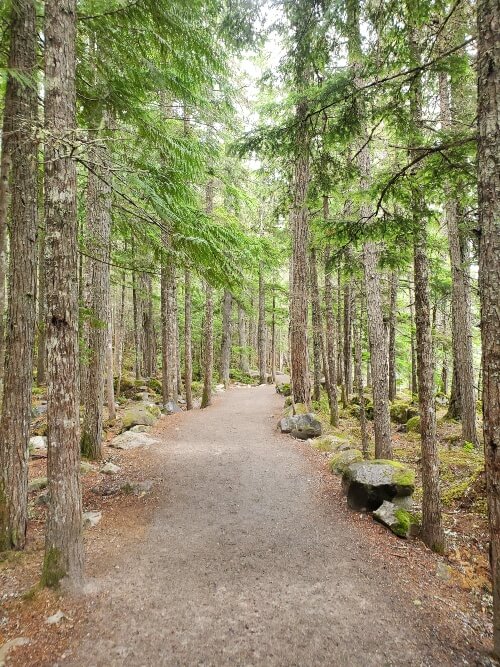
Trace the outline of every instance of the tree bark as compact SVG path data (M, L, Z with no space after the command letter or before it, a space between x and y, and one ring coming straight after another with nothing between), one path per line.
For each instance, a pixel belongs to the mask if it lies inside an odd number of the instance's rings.
M422 538L426 545L433 550L440 553L444 552L445 542L442 520L439 486L439 462L437 446L436 427L434 373L434 360L431 321L431 312L429 278L429 263L427 253L427 223L422 193L419 185L412 185L411 208L413 213L414 247L415 318L416 330L418 391L420 417L422 482L423 491L422 502ZM413 79L410 91L410 146L418 145L420 140L422 96L420 73ZM420 51L416 28L411 26L409 34L409 50L411 57L411 67L420 63ZM409 148L409 157L414 159L418 149Z
M13 548L22 549L25 544L27 521L28 448L31 405L34 336L36 313L37 214L37 144L35 132L37 114L36 63L36 13L34 0L15 0L12 5L11 35L9 59L9 70L33 78L28 86L9 73L8 84L12 116L11 135L8 141L8 151L11 157L12 186L9 279L9 292L4 383L0 429L0 550Z
M232 338L232 294L226 289L223 296L222 313L222 335L221 348L220 371L220 378L225 387L228 388L230 379L230 369Z
M204 353L203 364L203 391L202 395L201 408L205 408L211 405L212 397L212 385L214 358L214 354L213 350L214 344L213 317L213 287L208 283L206 283L205 292L205 314L203 330L203 349ZM214 182L211 178L206 185L206 212L209 216L213 214L214 202L214 190L215 186Z
M248 343L247 339L246 330L245 316L243 308L238 304L238 339L240 351L240 368L243 373L248 374L250 369L249 365L248 354Z
M480 236L479 247L479 276L481 311L483 424L491 546L490 550L492 571L494 620L493 625L494 653L500 658L500 289L500 171L499 166L500 144L500 51L498 35L500 23L500 5L494 0L479 0L477 7L478 54L478 114L479 136L478 153L479 221Z
M107 328L106 357L106 398L108 409L109 421L116 421L116 410L114 388L114 366L113 361L114 357L113 352L113 329L112 322L110 321Z
M186 399L186 406L187 410L193 409L192 388L192 336L191 332L192 328L191 276L188 268L186 268L184 274L184 297L185 295L184 312L184 380Z
M142 320L143 350L143 372L146 378L152 378L156 373L156 337L153 314L152 281L152 276L148 273L143 272L139 274L140 293ZM176 367L174 357L174 368ZM175 330L174 332L174 341L175 339Z
M313 401L319 401L321 396L322 355L323 342L321 310L317 266L316 249L311 246L309 259L310 273L310 287L312 316L313 350Z
M353 306L352 299L352 282L349 277L344 284L344 303L343 338L343 374L345 393L345 399L348 403L353 390L352 387L352 310ZM349 254L346 259L349 261Z
M78 284L76 182L76 164L62 147L74 134L76 123L76 99L75 82L76 0L45 0L45 127L46 133L45 170L46 268L47 292L48 449L48 485L49 497L42 583L55 587L63 578L75 585L80 582L83 570L82 507L79 469L80 465L78 351Z
M375 449L376 458L392 459L392 447L390 427L388 370L388 359L382 307L382 296L378 264L379 256L379 249L373 241L366 241L363 247L363 263L367 304L368 327L373 393ZM362 61L359 0L348 0L347 17L349 28L348 48L349 62L354 69L356 86L360 87L363 83L360 77L360 69ZM361 128L360 145L357 155L357 163L360 173L360 190L368 191L370 179L370 162L369 145L366 139L365 112L361 98L357 103L357 111ZM360 208L361 220L368 220L371 212L368 204L362 204Z
M37 348L37 371L36 380L39 387L45 384L46 380L46 292L45 269L44 254L45 256L45 232L43 231L39 236L38 278L38 320L37 327L38 331Z
M175 267L172 252L162 263L161 272L161 309L162 331L162 398L164 406L171 411L177 407L177 343L176 320L177 316L176 307L176 284ZM171 250L169 234L163 230L162 235L163 246L166 251Z
M335 322L333 308L333 286L331 276L331 269L329 265L330 257L330 251L328 247L325 254L324 293L326 328L326 353L328 378L330 417L330 423L334 426L338 426L337 374L337 341L335 327ZM328 209L328 200L326 196L323 201L324 211ZM329 216L325 214L325 220Z
M409 303L410 317L410 339L411 365L410 388L412 396L416 396L418 393L417 366L417 359L415 335L415 318L414 295L414 291L412 287L412 281L410 277L409 282L409 297L410 305Z
M142 324L143 320L142 311L142 302L138 295L137 274L134 270L132 273L132 286L133 308L134 347L135 358L134 367L135 379L138 380L143 376L143 365L142 361L143 357L143 337Z
M447 224L452 283L451 310L454 364L461 402L462 435L464 440L477 446L476 417L476 400L474 386L473 351L472 344L472 327L470 301L470 281L469 270L462 252L458 222L458 200L447 183L446 190L445 216ZM440 110L442 126L445 130L451 126L451 109L450 90L447 72L440 72L439 77Z
M396 334L397 298L399 279L396 271L392 271L390 277L390 293L389 316L389 348L388 352L389 372L389 400L394 401L397 392L396 371Z
M302 100L297 104L296 115L296 155L294 167L293 192L293 204L291 213L292 251L290 314L291 329L290 330L291 380L294 402L310 406L310 389L307 330L308 322L308 267L307 254L309 230L307 204L307 194L310 180L309 157L309 140L307 122L308 105L306 100Z
M368 436L366 412L365 407L365 401L362 370L362 333L363 335L362 297L358 297L358 306L354 315L354 380L359 400L360 414L361 440L363 457L367 460L368 456L369 440Z
M276 383L276 297L273 293L272 304L272 311L271 334L271 377L272 383Z
M87 273L87 307L90 317L87 329L89 357L85 383L82 388L83 420L81 442L82 455L92 460L102 459L103 416L108 338L108 330L110 319L110 275L111 209L112 200L110 162L109 150L105 143L105 136L100 138L103 143L98 144L94 135L94 142L90 151L91 168L88 174L87 197L87 231L86 235Z
M259 380L261 384L265 384L267 381L267 366L266 359L267 353L266 351L267 347L266 342L267 335L266 330L265 307L265 287L263 266L261 261L259 268L259 308L258 319L258 354L259 376Z
M11 162L10 141L13 129L13 100L12 95L13 81L8 78L5 92L3 116L0 167L0 380L3 380L5 356L5 319L6 297L7 255L7 226L9 210Z

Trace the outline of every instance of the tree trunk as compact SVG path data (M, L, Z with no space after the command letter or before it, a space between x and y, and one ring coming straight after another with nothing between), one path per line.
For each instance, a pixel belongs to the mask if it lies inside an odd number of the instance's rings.
M47 297L48 445L48 482L49 500L47 514L45 553L42 578L44 585L55 586L64 578L75 585L80 582L83 569L82 508L79 467L80 463L78 355L78 285L76 183L76 164L69 155L61 155L61 147L73 136L76 125L75 57L76 21L76 0L45 0L45 128L46 132L45 171L46 263Z
M376 458L392 459L392 448L390 426L388 383L388 358L386 350L386 340L382 309L380 278L378 267L379 252L374 242L366 242L363 248L363 260L365 276L365 288L366 292L370 354L373 393L374 421L375 453Z
M204 353L203 364L203 381L204 381L201 405L201 408L205 408L211 405L212 395L212 385L214 358L213 348L214 344L213 317L213 289L211 285L206 282L205 295L205 314L203 330L203 349ZM210 217L213 213L214 203L214 190L215 186L214 181L210 179L206 187L206 212Z
M175 266L173 260L173 255L170 251L168 258L163 260L161 270L161 309L162 331L162 399L167 411L174 411L177 406L177 343L176 320L177 316L176 309L176 285ZM162 239L165 250L171 249L169 233L162 231Z
M448 183L446 189L445 215L447 224L452 284L451 306L454 365L461 401L462 436L465 441L470 442L477 446L476 417L476 400L474 386L473 353L472 342L472 328L470 304L470 281L469 270L462 253L458 220L458 204L457 199ZM440 72L439 77L440 108L441 120L444 129L451 127L451 112L450 91L447 72Z
M204 382L202 395L201 408L205 408L211 405L212 397L213 358L213 287L207 283L205 289L205 315L203 331L203 347L204 351L203 368L203 378Z
M259 266L259 305L258 328L258 354L259 376L259 380L261 384L265 384L267 381L266 347L266 335L265 302L265 287L263 267L261 262Z
M492 571L494 620L493 626L494 652L500 658L500 314L500 173L498 162L500 151L500 50L498 46L498 30L500 23L500 5L494 0L480 0L477 5L478 55L478 115L479 133L478 156L480 241L479 246L479 269L481 312L483 415L484 441L491 544L490 550Z
M363 386L362 363L362 346L363 320L362 297L360 296L358 300L358 304L357 311L354 315L354 380L358 396L360 411L361 442L362 446L362 452L365 459L368 458L369 439L368 437L364 390Z
M238 340L240 351L240 368L243 373L248 374L250 369L249 367L248 352L248 343L246 333L245 315L242 307L238 304Z
M115 366L117 373L116 395L120 396L123 360L123 354L125 342L125 328L124 324L125 312L125 287L126 275L123 271L122 278L119 315L118 322L118 326L115 325Z
M143 340L142 323L143 319L141 306L142 302L138 295L137 274L134 270L132 273L132 285L133 307L133 317L135 358L134 367L135 378L137 382L142 377L143 371L142 367L143 347Z
M37 371L36 380L39 387L45 384L46 380L46 297L45 264L44 260L45 250L45 232L43 231L39 236L38 278L38 320L37 327L38 331L37 350Z
M320 401L321 394L322 356L323 343L321 310L317 268L316 249L311 246L309 262L310 270L310 287L312 316L313 350L313 401Z
M290 329L291 379L293 391L294 402L310 406L310 389L307 330L308 322L308 263L307 259L308 237L308 226L307 195L310 177L309 164L309 140L307 124L308 105L306 100L302 100L297 104L296 115L296 155L294 168L293 201L291 216L292 242L292 252L290 313L291 331Z
M273 293L272 304L272 312L271 335L271 379L273 384L276 383L276 297Z
M110 162L109 150L105 143L98 145L94 136L94 142L90 152L91 168L88 174L87 197L87 225L86 242L88 301L86 305L91 318L88 323L88 340L89 358L85 384L82 388L83 419L81 443L82 455L92 460L100 460L102 456L103 424L103 415L108 339L108 330L110 319L110 272L111 208L112 200Z
M373 241L366 241L363 247L363 262L367 308L367 314L373 393L375 449L376 458L392 459L392 448L390 426L389 403L388 360L382 308L382 296L378 264L379 256L379 249ZM348 32L348 50L349 64L353 67L356 87L360 88L363 84L360 75L362 61L359 0L348 0L347 9ZM361 97L357 102L358 119L361 129L359 140L360 147L357 153L357 163L360 173L360 189L367 192L370 184L370 163L369 144L366 138L365 111ZM367 204L362 204L360 208L361 220L369 220L371 211Z
M409 280L409 297L410 305L409 303L410 315L410 335L411 357L411 365L410 388L412 396L416 396L418 393L417 368L416 349L415 334L414 291L411 284L411 277Z
M144 272L139 275L140 294L140 298L142 302L141 310L142 314L143 350L143 370L145 377L150 378L156 374L156 335L154 326L153 311L152 284L152 278L150 274ZM175 363L174 357L174 368L176 368ZM174 341L175 339L175 330L174 332Z
M5 92L3 116L0 167L0 380L3 380L5 356L5 319L6 297L7 255L7 226L9 210L10 184L11 161L10 138L12 137L13 121L12 95L13 83L12 79L8 79Z
M220 371L220 381L224 384L225 388L229 388L230 374L231 348L232 346L232 294L227 290L224 291L222 313L222 337L221 348Z
M184 294L185 298L184 323L184 381L186 397L186 406L187 410L193 409L192 390L192 336L191 332L192 326L192 314L191 291L191 277L189 269L186 267L184 275Z
M422 538L426 545L434 551L442 553L446 547L442 522L439 486L439 463L436 432L433 343L432 338L430 293L429 280L429 263L427 253L427 223L422 192L418 186L412 186L411 209L413 213L414 249L415 316L416 330L418 391L420 418L422 482L423 491L422 502ZM410 109L411 113L410 132L410 146L416 146L421 140L421 79L419 74L413 79L410 91ZM411 67L420 64L420 54L416 27L412 27L409 36L409 50L411 57ZM409 148L410 159L416 156L418 149Z
M390 278L390 293L389 316L389 347L388 351L389 385L389 400L394 401L397 392L396 373L396 338L397 296L399 280L398 275L396 271L392 271Z
M352 282L350 278L344 283L344 309L343 332L343 375L345 391L345 399L348 404L352 391L352 306ZM345 259L349 262L349 254Z
M114 390L113 342L113 329L111 320L108 324L107 333L106 358L106 397L108 409L109 421L116 421L116 410Z
M335 322L333 308L333 288L331 276L331 268L329 267L330 255L330 251L328 247L325 253L324 296L325 308L326 330L326 353L327 365L325 369L328 374L328 378L330 418L331 425L338 426L338 412L337 389L337 370L336 366L337 358L337 341L335 327ZM328 219L328 198L324 197L323 203L325 214L325 219Z
M28 449L31 402L34 336L36 313L37 208L37 145L35 131L37 115L37 90L34 82L36 75L36 13L34 0L16 0L12 6L9 70L34 78L28 86L10 73L8 83L12 117L12 133L8 142L8 150L11 156L12 184L9 278L9 292L4 383L0 426L0 549L23 548L25 543L27 518Z

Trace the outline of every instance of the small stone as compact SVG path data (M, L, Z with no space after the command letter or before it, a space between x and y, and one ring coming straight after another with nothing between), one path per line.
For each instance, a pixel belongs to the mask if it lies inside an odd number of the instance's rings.
M60 623L62 620L66 618L66 615L60 610L59 609L56 613L48 617L45 621L46 624L52 625Z
M112 475L116 474L120 471L120 467L116 465L111 462L107 462L100 470L101 474Z
M99 524L102 518L102 512L98 511L88 511L83 513L83 527L94 527Z
M81 461L80 466L80 471L82 474L86 474L90 473L94 471L94 467L87 461Z

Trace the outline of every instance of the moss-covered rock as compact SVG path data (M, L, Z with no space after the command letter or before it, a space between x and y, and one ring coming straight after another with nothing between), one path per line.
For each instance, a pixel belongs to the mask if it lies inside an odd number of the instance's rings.
M320 452L337 452L355 448L348 440L340 438L334 435L325 435L311 440L311 445Z
M408 420L414 416L418 415L418 411L416 407L407 402L401 401L395 401L391 404L390 411L390 416L392 421L396 423L401 425L406 424Z
M417 415L412 417L406 422L406 426L407 432L420 433L421 424L420 423L420 416Z
M413 526L417 523L412 513L406 509L399 507L393 503L385 500L379 508L374 511L373 516L376 520L388 527L393 533L402 538L407 538L411 535Z
M380 507L384 500L392 501L396 498L404 498L413 494L415 486L415 472L399 462L379 459L372 461L366 461L351 464L343 473L343 489L347 496L349 506L354 509L372 511Z
M134 406L128 409L123 413L122 420L123 430L127 430L136 425L141 425L152 426L155 422L157 417L152 412L149 406L140 405Z
M334 455L329 461L329 467L331 472L342 475L351 464L357 463L363 460L362 452L356 449L350 449L341 451Z

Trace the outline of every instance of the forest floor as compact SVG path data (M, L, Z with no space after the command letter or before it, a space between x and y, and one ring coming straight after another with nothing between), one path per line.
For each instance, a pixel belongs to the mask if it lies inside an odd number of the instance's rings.
M307 444L278 433L275 425L283 410L283 400L271 386L236 388L215 397L213 407L161 418L150 432L159 445L123 452L105 446L105 458L121 466L118 475L104 479L97 466L83 476L85 510L102 510L102 522L86 530L87 580L85 595L76 598L36 588L43 543L43 514L33 509L26 552L8 557L0 566L0 644L20 636L30 642L11 650L6 665L21 666L218 665L488 665L489 611L482 603L483 582L465 585L462 569L454 559L434 555L417 540L401 541L366 515L348 511L338 478L328 471L326 456ZM32 461L30 476L41 477L45 461ZM407 458L412 458L411 437L400 444ZM65 614L58 622L46 623L58 610ZM345 430L355 429L347 418L342 425ZM136 481L149 483L133 491ZM132 492L118 492L126 483Z

